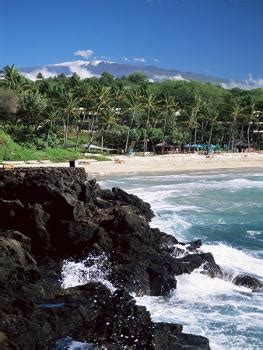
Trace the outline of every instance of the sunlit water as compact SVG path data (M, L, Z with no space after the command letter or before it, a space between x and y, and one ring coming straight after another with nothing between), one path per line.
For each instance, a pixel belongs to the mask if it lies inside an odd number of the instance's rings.
M232 278L239 273L245 272L253 275L263 281L263 173L258 171L245 172L237 171L232 172L228 171L223 173L193 173L162 176L148 176L116 177L100 181L101 186L109 188L117 186L140 197L150 203L156 215L150 225L175 236L178 240L187 241L201 238L203 242L202 250L213 254L216 261ZM209 337L211 349L263 349L263 294L254 292L247 288L235 286L231 281L231 277L226 280L216 278L212 279L202 274L197 270L189 275L185 274L177 277L177 288L169 298L157 297L146 297L137 298L137 304L145 305L150 312L153 321L173 322L183 324L185 332L202 335ZM105 256L97 258L92 258L77 264L68 261L64 263L62 286L67 287L86 283L91 280L100 281L105 284L113 291L114 287L107 280L107 271L103 269L103 261L108 258Z
M113 178L101 181L101 187L112 187L117 186L140 197L150 203L156 215L151 224L152 227L157 227L183 241L195 240L201 238L203 242L202 250L213 254L216 261L222 268L233 276L245 271L263 281L263 173L258 171L244 172L228 172L221 173L195 173L161 176L140 176ZM170 298L154 297L147 297L137 298L137 303L146 306L151 313L153 321L159 321L183 323L184 331L207 336L210 340L211 349L263 349L263 293L252 293L250 289L233 285L230 280L211 279L200 273L200 270L193 273L176 277L178 281L177 288Z

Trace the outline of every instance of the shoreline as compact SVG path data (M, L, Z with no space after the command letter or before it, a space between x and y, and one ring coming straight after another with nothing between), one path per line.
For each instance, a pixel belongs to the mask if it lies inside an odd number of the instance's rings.
M125 156L119 156L111 157L111 161L96 161L88 159L76 160L76 167L83 167L90 177L101 177L122 176L129 175L133 176L138 175L165 175L189 172L204 172L230 170L251 170L253 169L258 171L263 170L263 154L253 153L248 154L240 153L230 153L226 154L215 154L210 159L203 155L189 154L161 155L145 156L135 156L131 157ZM7 161L6 164L12 164L15 168L24 167L69 167L69 162L53 163L49 161L32 161L25 162L19 161L15 162Z

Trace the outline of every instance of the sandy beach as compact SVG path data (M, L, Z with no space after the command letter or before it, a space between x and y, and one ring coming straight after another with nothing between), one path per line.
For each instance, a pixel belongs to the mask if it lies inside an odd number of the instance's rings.
M106 176L126 174L152 174L173 173L187 171L208 171L220 169L247 169L252 168L263 169L263 154L253 153L248 154L242 153L232 153L227 154L215 154L212 156L208 157L204 155L188 154L165 155L143 156L135 156L131 157L123 156L113 156L110 161L78 160L76 162L76 167L84 167L89 176ZM26 162L5 162L8 163L12 163L16 167L65 167L69 166L69 162L55 163L47 161L30 161Z

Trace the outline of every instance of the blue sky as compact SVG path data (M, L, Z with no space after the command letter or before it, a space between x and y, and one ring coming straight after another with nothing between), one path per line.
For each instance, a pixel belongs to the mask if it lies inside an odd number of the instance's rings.
M1 0L0 21L0 66L13 63L18 67L36 66L86 58L107 58L115 61L135 63L154 65L216 76L231 79L246 79L250 73L256 78L263 78L263 0L73 0Z

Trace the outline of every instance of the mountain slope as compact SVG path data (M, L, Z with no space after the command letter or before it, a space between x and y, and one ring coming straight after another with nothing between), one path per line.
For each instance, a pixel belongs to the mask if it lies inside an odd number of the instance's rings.
M21 73L31 79L36 79L37 74L40 72L46 77L51 77L62 73L66 75L70 75L74 73L78 74L82 78L88 78L94 76L99 76L104 72L108 72L112 74L116 77L126 76L135 72L139 72L145 75L150 79L154 81L167 80L167 79L174 80L192 80L204 82L209 82L215 84L226 84L230 82L228 80L195 73L181 71L173 69L168 69L152 66L137 65L120 63L109 61L101 61L97 60L93 61L83 61L72 61L43 66L33 67L29 67L20 69Z

